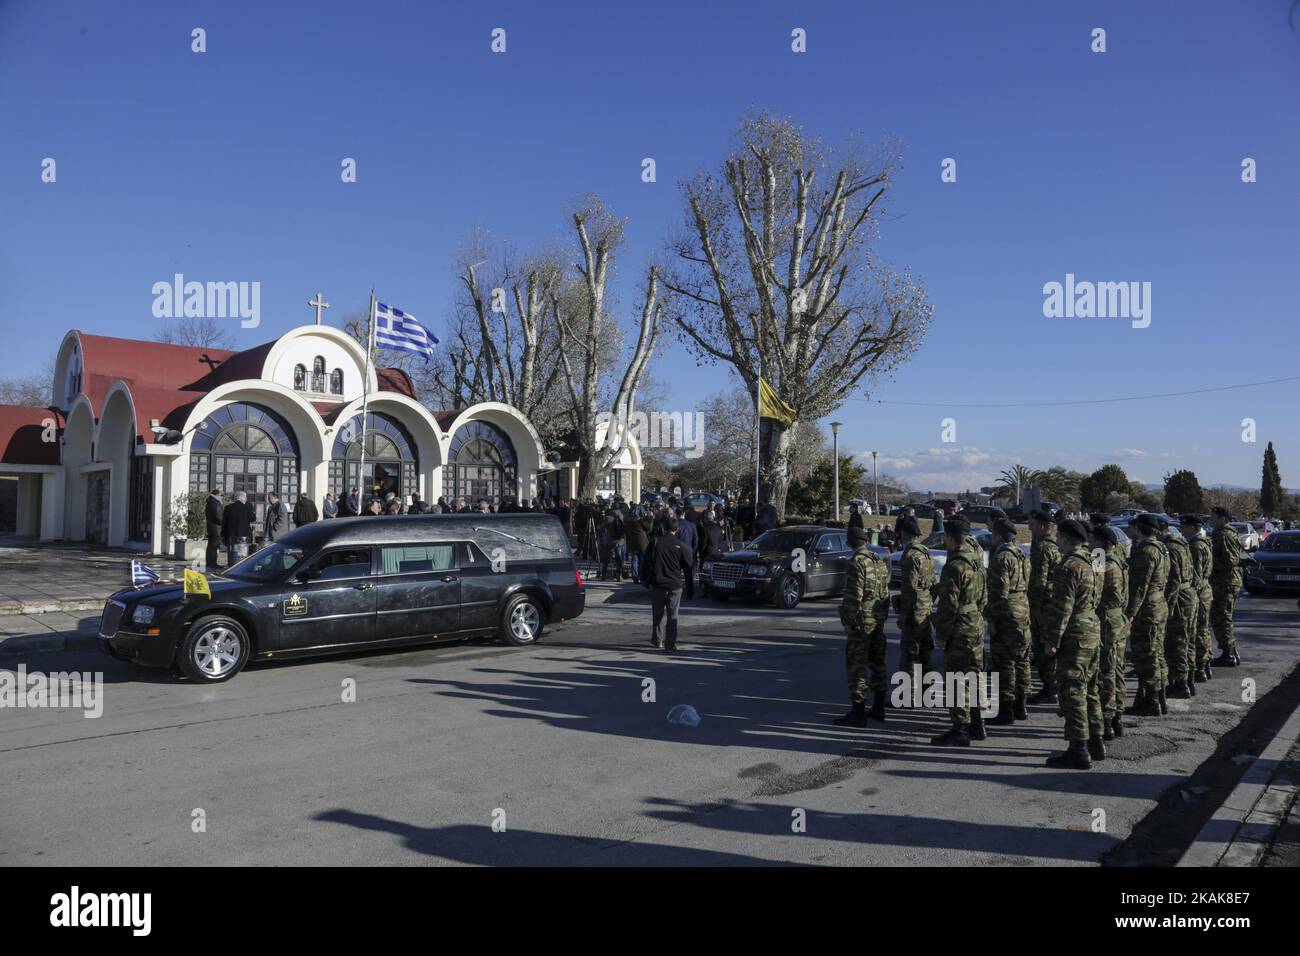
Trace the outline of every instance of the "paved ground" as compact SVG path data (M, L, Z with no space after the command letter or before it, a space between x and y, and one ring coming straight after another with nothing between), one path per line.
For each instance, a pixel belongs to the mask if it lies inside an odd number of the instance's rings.
M6 617L101 610L107 594L131 584L131 560L136 557L166 576L179 575L185 564L126 550L87 547L80 545L40 544L12 535L0 535L0 637L19 632L30 625L5 621ZM67 622L60 619L58 625L61 629Z
M735 604L687 608L683 654L669 658L646 647L647 608L634 602L601 604L530 649L461 645L253 667L228 684L201 688L87 652L0 656L0 667L40 670L97 669L105 673L105 714L94 720L72 711L0 709L0 864L432 864L1093 864L1127 837L1164 791L1186 780L1245 713L1240 681L1254 679L1261 698L1296 664L1295 600L1242 599L1237 616L1248 666L1219 674L1181 714L1134 721L1110 760L1087 773L1050 771L1041 760L1060 745L1060 721L1044 707L1016 729L993 728L989 741L958 753L928 745L946 721L934 712L892 711L888 724L854 732L827 725L843 708L842 643L833 602L812 601L791 612ZM704 719L695 729L668 724L666 714L677 702L694 705ZM340 702L347 678L356 680L356 703ZM643 702L645 679L654 680L655 701ZM896 661L897 633L890 624L890 664ZM202 811L206 832L193 833L195 811ZM491 828L504 812L505 833Z

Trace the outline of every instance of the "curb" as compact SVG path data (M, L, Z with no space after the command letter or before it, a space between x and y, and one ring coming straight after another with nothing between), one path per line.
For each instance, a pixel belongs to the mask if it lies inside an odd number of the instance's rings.
M1205 824L1176 866L1181 867L1253 866L1266 849L1275 826L1285 815L1291 794L1288 788L1268 786L1300 737L1300 706L1297 707L1216 812Z
M28 653L53 653L97 650L99 646L99 638L97 634L78 633L51 633L44 635L20 636L0 640L0 656Z
M12 601L0 602L0 616L18 616L48 613L102 610L105 598L80 598L57 601L31 602L26 603Z

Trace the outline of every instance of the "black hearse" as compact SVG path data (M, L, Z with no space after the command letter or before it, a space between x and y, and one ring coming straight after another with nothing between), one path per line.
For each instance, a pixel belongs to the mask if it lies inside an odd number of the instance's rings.
M215 683L234 677L250 659L286 658L498 634L509 644L528 645L539 639L545 623L575 618L585 609L585 592L566 535L554 515L527 514L370 516L319 521L295 530L219 574L208 574L211 596L185 595L179 581L117 592L106 602L99 632L103 649L117 658L148 666L173 667L196 682Z

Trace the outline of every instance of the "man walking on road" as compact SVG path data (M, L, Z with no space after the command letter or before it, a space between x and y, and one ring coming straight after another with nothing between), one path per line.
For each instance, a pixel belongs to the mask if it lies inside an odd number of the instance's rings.
M652 646L656 648L663 646L669 653L676 650L678 638L678 616L685 577L693 566L694 556L677 535L678 522L675 516L666 517L663 532L655 537L648 548L643 561L643 582L650 588L653 619Z

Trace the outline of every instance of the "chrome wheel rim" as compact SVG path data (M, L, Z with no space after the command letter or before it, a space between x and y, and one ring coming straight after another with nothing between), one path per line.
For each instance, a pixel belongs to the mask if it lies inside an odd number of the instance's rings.
M540 624L540 616L537 608L529 602L523 602L513 609L510 619L510 628L514 637L521 641L530 641L534 639Z
M800 594L800 586L797 578L793 577L788 577L785 582L783 588L785 600L787 604L793 604L798 601Z
M239 659L242 648L239 636L228 628L219 625L210 629L201 634L195 645L193 656L194 663L202 673L211 678L224 676L234 669Z

